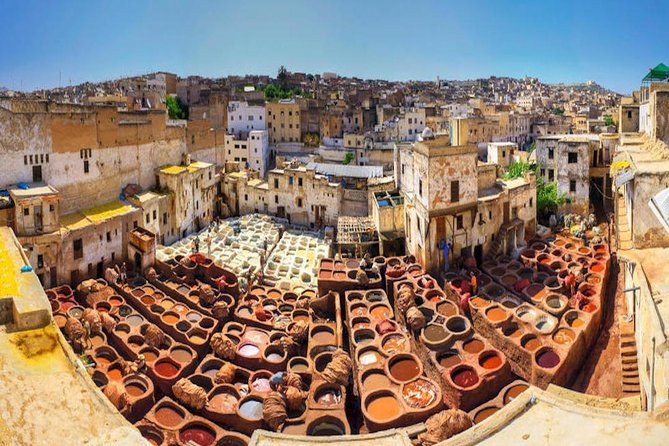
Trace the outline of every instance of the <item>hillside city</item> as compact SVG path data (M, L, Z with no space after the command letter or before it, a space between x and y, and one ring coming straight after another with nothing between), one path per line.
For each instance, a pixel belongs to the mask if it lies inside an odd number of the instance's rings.
M393 81L291 71L282 65L274 74L210 78L161 72L33 91L0 90L0 339L0 420L1 444L143 444L193 446L315 444L322 435L334 443L431 445L591 444L663 445L669 437L669 363L666 326L669 322L668 277L663 264L669 244L669 67L662 63L638 74L638 89L626 97L595 82L549 84L535 77L492 77L470 80Z

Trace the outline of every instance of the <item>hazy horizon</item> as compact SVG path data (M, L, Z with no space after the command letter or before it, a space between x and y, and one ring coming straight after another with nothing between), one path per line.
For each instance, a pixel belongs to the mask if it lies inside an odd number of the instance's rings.
M637 88L648 69L665 60L662 45L669 36L663 18L669 17L669 5L646 0L631 3L621 0L582 2L571 0L555 2L529 2L473 1L463 5L429 0L408 5L399 1L357 3L351 0L330 3L304 0L244 3L207 1L191 4L174 1L133 3L125 0L108 4L44 3L11 1L4 5L5 25L0 32L5 48L0 74L0 86L25 91L94 82L164 70L183 76L223 77L248 73L275 75L280 64L292 71L312 73L333 72L343 76L396 81L448 79L453 80L479 79L491 76L521 78L529 75L549 84L595 82L606 88L625 95Z

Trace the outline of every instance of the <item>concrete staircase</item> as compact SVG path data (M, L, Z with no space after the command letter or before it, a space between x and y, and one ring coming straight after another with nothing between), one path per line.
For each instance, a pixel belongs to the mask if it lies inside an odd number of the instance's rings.
M634 330L634 322L619 321L620 329L620 354L622 369L622 389L624 397L636 395L640 394L640 387L637 352Z
M618 199L617 207L618 211L616 216L616 220L618 229L617 237L619 250L628 250L633 248L631 230L627 222L627 211L624 197L618 196L617 201Z
M488 255L489 258L494 259L500 255L501 245L502 247L502 242L506 237L509 231L515 227L515 221L513 220L508 222L501 225L495 240L492 241Z

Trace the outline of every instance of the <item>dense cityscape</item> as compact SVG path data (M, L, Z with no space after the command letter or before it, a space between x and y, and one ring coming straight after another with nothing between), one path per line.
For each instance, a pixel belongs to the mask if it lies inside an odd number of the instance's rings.
M669 436L669 386L667 273L664 264L669 243L669 66L658 62L653 69L638 69L637 90L621 94L591 80L581 83L548 83L535 76L397 81L295 71L288 62L273 73L210 78L163 71L46 89L0 88L0 394L0 445L53 445L258 446L332 444L431 446L608 444L665 445Z

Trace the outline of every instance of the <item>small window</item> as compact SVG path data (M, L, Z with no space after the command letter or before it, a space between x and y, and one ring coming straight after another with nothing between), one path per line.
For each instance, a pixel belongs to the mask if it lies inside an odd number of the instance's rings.
M111 233L109 230L106 234L106 238L107 242L111 242Z
M155 221L157 217L157 211L155 210L153 210L153 220Z
M421 179L419 179L419 195L422 196L423 196L423 184Z
M568 163L570 164L574 164L578 163L578 153L574 152L569 152L568 155Z
M464 228L463 218L463 215L458 215L456 218L456 227L459 231L460 230Z
M23 209L23 215L25 216L29 216L30 214L30 209L31 208L27 207Z
M50 212L54 212L55 210L55 206L52 204L50 204L49 207Z
M456 181L451 181L451 202L456 203L454 202L459 202L459 181L455 180Z
M148 212L145 216L146 225L147 224L151 223L150 222L150 215Z
M550 181L554 181L554 169L549 169L548 172L548 180Z
M278 179L274 179L274 188L279 188L279 181Z
M298 186L301 187L303 186L303 180L300 176L300 178L298 178Z
M549 148L548 154L548 158L550 159L554 159L554 150L553 148Z
M569 186L571 194L572 193L576 193L576 181L574 180L570 180Z
M89 162L88 160L84 160L84 173L89 173Z
M41 254L39 254L37 260L37 267L39 268L43 268L44 264L43 259L43 255Z
M83 243L81 238L73 241L73 251L74 259L81 259L83 256Z
M291 175L289 178L289 185L293 185L293 178Z
M163 224L167 224L167 214L168 213L164 212L162 217L163 221Z
M279 201L278 196L279 195L275 195L274 198L275 203L278 204Z

